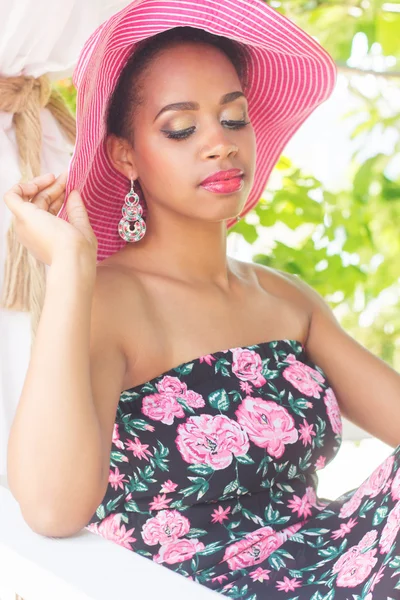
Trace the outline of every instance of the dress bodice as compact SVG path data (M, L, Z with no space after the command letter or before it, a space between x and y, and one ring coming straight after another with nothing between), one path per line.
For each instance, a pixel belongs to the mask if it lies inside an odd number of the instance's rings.
M124 545L159 562L170 564L178 560L184 565L196 553L196 572L224 560L232 564L246 540L254 546L254 536L263 535L272 528L288 536L326 505L316 495L317 471L336 455L341 441L341 419L335 395L321 369L307 359L303 344L294 340L277 340L215 352L181 364L142 384L123 391L118 405L111 450L109 483L105 498L90 521L93 530L107 536L107 527L118 525L119 535L124 526Z

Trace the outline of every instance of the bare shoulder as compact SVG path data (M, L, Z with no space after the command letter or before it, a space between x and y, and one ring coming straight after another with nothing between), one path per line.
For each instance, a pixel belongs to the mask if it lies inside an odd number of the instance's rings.
M154 332L154 323L153 304L150 300L149 293L142 275L131 268L115 262L107 265L99 265L97 269L96 288L96 294L99 307L99 318L107 321L106 325L109 337L114 344L118 344L124 353L131 369L136 363L138 354L140 350L138 343L149 338Z
M132 311L138 310L144 299L144 293L138 277L136 277L133 271L128 272L126 268L114 265L112 266L99 264L97 267L95 289L95 296L98 302L109 310L109 327L116 328L121 324L126 316L120 309L124 307L129 302Z
M279 270L268 267L258 263L250 263L251 268L257 278L259 283L265 291L277 297L281 300L289 302L293 307L297 307L299 311L306 311L308 314L312 312L313 306L319 296L312 288L296 276Z
M247 276L247 280L251 280L255 287L262 290L261 317L265 319L265 315L274 315L274 322L268 326L278 332L278 336L297 339L305 343L308 337L313 310L313 290L294 276L256 263L240 263L239 269L243 269Z
M94 293L92 302L90 336L90 367L92 394L100 424L103 439L104 455L103 485L102 492L105 492L112 436L118 403L132 356L128 351L126 342L128 326L127 321L129 315L140 315L142 301L140 285L133 275L119 268L99 265L97 269ZM130 350L134 344L130 340Z
M279 296L289 301L301 311L305 311L309 319L309 329L307 337L307 348L315 353L315 348L319 348L320 344L335 332L336 335L341 329L335 316L331 308L321 295L309 285L297 276L263 266L255 263L254 267L259 276L259 280L265 289L274 289Z

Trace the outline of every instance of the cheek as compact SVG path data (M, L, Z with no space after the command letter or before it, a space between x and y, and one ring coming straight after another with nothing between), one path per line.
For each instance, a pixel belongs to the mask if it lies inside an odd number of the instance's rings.
M253 129L251 129L243 142L240 146L241 156L245 170L246 170L248 177L249 184L252 184L254 179L255 174L256 158L257 153L256 148L256 139L255 134Z
M256 138L255 133L253 128L251 128L249 138L247 144L247 154L249 158L249 162L251 162L255 163L256 157Z
M178 181L181 185L187 177L192 171L193 167L190 163L191 154L185 147L185 141L176 141L165 138L156 137L157 139L147 141L140 151L140 160L138 164L141 173L145 174L150 187L169 186L176 185Z

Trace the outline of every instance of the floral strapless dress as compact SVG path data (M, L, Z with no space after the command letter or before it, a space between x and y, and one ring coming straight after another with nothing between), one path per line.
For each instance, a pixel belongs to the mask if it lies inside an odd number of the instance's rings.
M337 454L341 441L341 418L334 392L321 369L309 361L301 343L291 340L280 340L220 351L194 359L121 393L113 435L108 486L105 497L85 528L228 597L246 600L282 599L297 600L387 600L400 598L400 446L359 487L333 501L317 497L318 472Z

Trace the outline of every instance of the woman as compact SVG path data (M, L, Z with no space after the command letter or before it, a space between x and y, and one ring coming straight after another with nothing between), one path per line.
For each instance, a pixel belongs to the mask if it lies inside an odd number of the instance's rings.
M231 3L205 0L202 13L199 3L134 2L93 34L83 50L75 76L78 92L78 141L67 180L48 175L10 190L4 199L17 218L20 239L37 257L50 265L45 301L35 345L9 443L9 484L30 527L45 536L70 536L85 527L227 596L255 600L275 598L398 598L400 503L399 453L398 449L357 489L334 501L317 499L317 471L337 453L341 438L340 411L354 422L394 447L400 442L400 375L355 342L339 327L326 303L301 280L259 265L243 263L226 255L226 227L255 204L287 139L333 89L334 73L331 59L306 34L258 0ZM121 212L121 198L130 188Z

